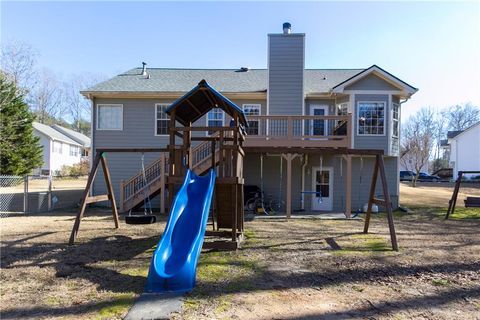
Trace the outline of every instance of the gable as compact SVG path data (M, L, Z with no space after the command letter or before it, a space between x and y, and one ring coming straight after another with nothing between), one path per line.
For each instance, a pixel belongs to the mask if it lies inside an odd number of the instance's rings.
M384 91L393 90L401 90L401 88L397 87L375 75L375 74L371 73L360 79L345 87L345 90L386 90Z

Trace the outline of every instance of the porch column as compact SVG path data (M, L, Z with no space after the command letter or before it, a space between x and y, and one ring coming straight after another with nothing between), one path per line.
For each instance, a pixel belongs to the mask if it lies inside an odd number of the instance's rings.
M351 202L352 180L352 155L348 155L345 157L347 166L346 167L346 177L345 184L346 188L345 193L346 196L345 201L345 215L347 218L351 218L351 211L352 207Z
M290 153L286 154L282 154L282 156L287 162L287 181L286 202L286 215L287 219L291 219L292 205L292 160L296 158L299 154L293 154Z

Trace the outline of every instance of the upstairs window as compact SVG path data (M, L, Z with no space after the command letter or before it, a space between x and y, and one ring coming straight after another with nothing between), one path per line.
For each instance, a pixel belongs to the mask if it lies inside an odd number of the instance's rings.
M123 105L115 104L98 104L97 107L97 130L123 130Z
M57 141L54 141L53 144L53 153L57 153L61 154L62 152L62 143Z
M222 109L218 108L213 108L212 110L207 113L207 126L210 127L220 127L224 126L225 115ZM210 135L214 133L216 131L212 130L208 130L208 135Z
M156 111L155 116L156 114L155 123L156 127L155 132L156 135L168 135L169 133L169 117L165 112L169 105L167 104L157 104L155 105Z
M244 104L242 107L247 119L248 126L246 129L246 133L249 135L259 135L260 121L259 119L250 120L248 116L256 116L260 115L261 111L261 105L259 104Z
M399 137L399 127L400 109L400 105L397 103L393 103L392 106L392 133L393 137Z
M385 135L385 102L358 102L357 114L358 122L358 135Z

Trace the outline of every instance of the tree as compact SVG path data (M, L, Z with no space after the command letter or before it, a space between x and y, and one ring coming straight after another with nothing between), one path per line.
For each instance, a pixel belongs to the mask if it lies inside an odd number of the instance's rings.
M480 121L480 108L477 107L470 103L466 103L468 104L451 106L442 112L447 122L448 130L459 131L464 130L471 126Z
M71 122L72 129L83 133L89 136L90 130L90 125L91 105L90 101L80 94L80 91L89 87L96 83L100 82L103 77L98 75L88 74L82 75L72 75L63 83L63 99L62 103L67 111L68 120Z
M20 42L10 42L2 46L0 55L1 67L2 70L7 77L12 80L15 86L28 93L34 85L36 77L36 63L38 55L37 51L33 49L30 45Z
M428 164L432 151L434 143L434 138L432 134L436 126L434 116L434 111L429 108L422 108L418 113L408 119L402 130L401 155L400 161L404 167L408 170L414 171L416 175L412 180L412 186L416 187L417 178L422 169Z
M30 94L29 97L31 107L39 122L45 124L52 124L47 120L52 119L60 118L64 115L65 111L61 106L62 98L62 93L59 87L59 83L53 73L45 69L40 74L37 84Z
M30 173L33 169L42 165L42 149L39 143L39 138L34 136L32 123L35 117L29 112L28 106L24 100L24 96L22 92L18 90L14 83L2 72L0 72L0 169L0 173L4 175L22 175Z

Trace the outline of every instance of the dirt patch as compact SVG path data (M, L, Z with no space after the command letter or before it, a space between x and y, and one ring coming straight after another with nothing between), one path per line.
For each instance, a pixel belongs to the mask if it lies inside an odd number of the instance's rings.
M151 255L164 227L163 222L154 225L142 226L129 226L122 224L120 229L114 229L113 221L108 211L100 210L92 214L90 210L87 216L82 222L77 244L69 247L67 243L74 220L74 213L53 213L46 215L19 215L1 219L1 297L0 310L2 319L37 318L94 319L121 319L126 313L135 299L143 290Z
M384 216L374 214L368 236L362 233L363 221L303 219L295 220L256 220L246 223L246 239L242 249L235 252L203 252L199 263L196 289L187 295L182 312L173 317L180 319L340 319L348 318L397 319L479 319L480 309L480 220L462 219L445 221L429 209L416 208L414 214L395 214L400 252L391 251L387 224ZM122 223L120 229L114 229L109 210L90 211L81 226L77 244L70 247L67 243L76 212L57 212L46 215L17 215L0 220L1 238L0 312L3 319L121 319L144 288L151 255L165 225L164 220L154 225L128 226ZM407 189L402 186L402 202L412 190L411 199L433 201L437 196L436 189Z

